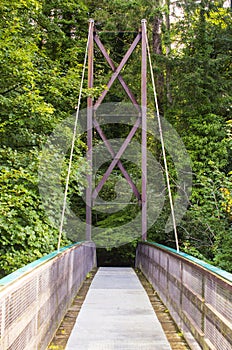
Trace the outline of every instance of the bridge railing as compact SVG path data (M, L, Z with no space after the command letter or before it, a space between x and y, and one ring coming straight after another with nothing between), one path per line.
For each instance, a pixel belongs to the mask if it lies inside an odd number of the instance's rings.
M58 252L52 253L16 271L0 280L0 349L8 350L17 350L46 349L65 314L68 308L72 302L88 272L96 265L96 252L95 245L90 242L86 242L73 245L62 249Z
M154 288L168 309L171 315L183 333L191 349L218 350L232 350L232 274L226 272L184 253L177 253L176 250L154 243L140 243L137 248L136 261L136 267L140 268Z

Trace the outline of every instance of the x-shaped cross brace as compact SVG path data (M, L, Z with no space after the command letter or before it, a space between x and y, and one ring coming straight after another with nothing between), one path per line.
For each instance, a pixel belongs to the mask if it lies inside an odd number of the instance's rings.
M88 53L88 88L93 88L93 52L94 40L111 68L113 73L105 89L93 106L93 99L89 96L87 100L87 148L88 146L87 159L92 167L92 128L95 127L110 153L113 159L105 174L94 190L92 192L92 178L91 174L87 174L88 186L86 190L86 241L91 240L92 214L92 200L97 198L99 192L110 175L115 166L117 165L128 182L137 198L141 204L142 239L145 240L147 233L147 147L147 138L146 134L147 130L146 117L147 95L147 51L146 47L147 43L146 34L146 19L141 20L141 30L136 37L119 65L116 67L105 49L98 36L94 31L94 20L89 20ZM116 153L105 135L98 122L93 116L104 99L112 85L117 78L122 86L138 113L136 121L129 133L123 144ZM141 195L123 165L120 159L140 125L142 126L141 135L142 158L141 162L142 176L142 188ZM141 108L132 93L122 77L120 73L132 53L141 39Z
M131 101L134 106L135 106L139 113L141 113L141 109L135 98L133 94L125 82L123 78L120 73L120 72L128 60L133 51L141 39L141 34L139 33L136 37L134 41L119 65L117 69L107 52L98 35L96 33L94 36L94 40L114 73L109 81L107 85L107 90L106 88L100 97L99 97L94 106L94 110L96 110L102 102L106 95L116 78L118 78L118 79Z
M99 134L113 158L113 159L110 165L95 189L92 194L92 198L93 200L97 198L98 194L107 180L116 165L117 165L128 182L138 200L141 201L141 196L136 186L133 182L131 178L124 167L120 159L130 142L141 123L140 116L136 121L130 132L127 137L120 149L116 155L110 143L107 139L100 126L96 119L92 120L94 125ZM98 99L93 107L95 112L102 102L113 83L117 78L121 84L128 96L140 115L141 111L140 107L137 102L133 94L129 88L120 74L122 69L128 60L131 54L141 39L141 35L140 32L137 36L119 65L117 69L107 52L104 46L99 39L98 35L94 34L94 39L99 48L103 54L114 73L108 82L107 87Z
M124 167L120 159L117 160L117 165L121 171L131 188L132 188L133 192L139 201L141 200L141 196L136 186L128 173ZM100 136L104 142L111 155L115 160L117 156L116 156L114 151L109 141L106 137L99 124L95 118L93 121L93 123L95 128L98 132ZM97 186L93 192L92 197L94 199L96 199L97 196L104 184L113 169L112 169L106 179L105 177L104 183L99 182L98 186Z

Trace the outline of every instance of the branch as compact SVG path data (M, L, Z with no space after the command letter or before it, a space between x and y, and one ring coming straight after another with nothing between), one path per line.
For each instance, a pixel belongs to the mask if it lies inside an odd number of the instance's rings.
M0 93L0 94L4 95L14 90L22 84L18 84L5 91L1 92Z

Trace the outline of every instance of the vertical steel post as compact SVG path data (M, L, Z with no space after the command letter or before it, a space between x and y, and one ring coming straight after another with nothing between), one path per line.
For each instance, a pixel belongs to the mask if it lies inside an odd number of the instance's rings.
M86 240L89 241L91 240L91 236L92 214L92 144L93 122L93 101L92 97L88 97L87 102L87 158L91 171L87 176L88 186L86 190ZM94 20L90 19L89 24L89 33L88 56L88 88L93 88L93 40L94 24Z
M147 240L147 119L146 121L147 115L147 60L146 37L146 21L144 18L141 22L142 38L142 54L141 77L141 100L142 116L141 114L142 122L142 199L142 240Z

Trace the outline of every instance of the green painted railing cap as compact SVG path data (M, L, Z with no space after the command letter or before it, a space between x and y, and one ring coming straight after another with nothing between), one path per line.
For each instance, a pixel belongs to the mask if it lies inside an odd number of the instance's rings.
M6 286L7 284L11 283L15 280L23 275L28 273L39 266L40 265L52 259L61 253L77 245L79 245L84 242L79 242L72 244L62 248L61 247L59 251L57 250L30 263L21 268L6 276L1 279L0 280L0 287Z
M183 252L176 252L178 251L174 249L158 243L152 241L148 241L144 243L146 243L151 244L166 250L171 252L175 254L183 257L189 260L214 273L218 275L231 282L232 282L232 274L215 266L214 266L188 254Z

